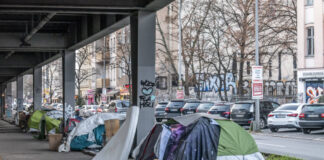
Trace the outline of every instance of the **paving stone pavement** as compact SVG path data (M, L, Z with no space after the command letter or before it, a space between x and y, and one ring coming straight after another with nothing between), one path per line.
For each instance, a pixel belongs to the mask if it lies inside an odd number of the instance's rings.
M40 141L36 139L31 135L17 131L17 127L0 120L0 130L4 131L0 133L0 160L61 160L65 159L70 160L89 160L93 158L80 152L61 153L49 150L49 146L48 141ZM10 132L6 132L6 130L10 130Z

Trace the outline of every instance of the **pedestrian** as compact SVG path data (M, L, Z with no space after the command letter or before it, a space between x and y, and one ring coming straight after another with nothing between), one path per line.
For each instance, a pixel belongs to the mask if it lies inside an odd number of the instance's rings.
M322 91L321 90L321 95L319 99L318 98L318 103L324 103L324 92Z

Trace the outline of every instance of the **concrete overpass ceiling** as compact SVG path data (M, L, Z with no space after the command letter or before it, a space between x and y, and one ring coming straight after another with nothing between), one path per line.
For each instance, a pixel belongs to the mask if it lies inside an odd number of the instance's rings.
M17 0L0 0L0 83L4 83L18 75L26 72L36 66L40 66L58 58L65 49L74 50L79 48L121 28L129 24L129 15L140 10L145 10L156 11L174 0L68 0L29 0L25 1Z

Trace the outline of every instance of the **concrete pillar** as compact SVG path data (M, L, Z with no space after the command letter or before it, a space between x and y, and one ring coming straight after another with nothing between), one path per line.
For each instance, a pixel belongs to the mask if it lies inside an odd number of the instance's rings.
M23 95L23 76L18 76L17 79L16 83L17 85L16 90L17 88L17 111L19 111L23 110L23 100L24 102Z
M5 99L7 100L5 100L6 104L6 112L5 110L6 114L6 118L12 118L12 85L10 81L8 84L7 82L6 92L5 97L6 95Z
M72 117L74 113L75 101L74 96L75 98L75 51L66 50L63 55L62 59L63 75L63 104L64 106L63 111L67 117L64 117L64 119L70 118Z
M154 116L154 109L153 107L155 99L155 30L156 12L143 12L141 11L131 16L131 53L132 85L132 93L131 104L134 106L139 106L140 108L139 122L138 123L136 140L138 144L145 135L147 135L154 124L155 119Z
M40 67L36 68L34 68L33 73L33 100L34 110L40 110L42 105L42 68Z

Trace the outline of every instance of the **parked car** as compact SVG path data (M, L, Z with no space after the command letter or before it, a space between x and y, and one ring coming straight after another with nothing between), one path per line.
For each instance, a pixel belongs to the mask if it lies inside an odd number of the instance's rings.
M226 103L224 104L217 104L211 107L209 111L208 110L208 114L211 114L218 115L225 118L230 119L230 117L231 111L230 113L231 108L233 105L234 104Z
M272 132L276 132L281 128L295 128L299 131L300 131L299 120L299 115L301 111L301 109L303 105L298 103L287 103L289 104L284 104L279 107L269 114L268 115L268 121L267 119L268 126Z
M85 117L86 107L86 105L82 105L84 106L81 106L79 110L80 114L80 116Z
M87 117L89 117L97 113L97 108L99 108L99 105L88 105L86 106L85 115Z
M161 122L163 118L164 119L166 114L165 112L165 109L168 103L169 102L159 102L155 108L155 113L156 121Z
M312 132L310 131L324 129L324 104L306 104L308 105L303 105L302 109L301 107L301 112L299 116L299 124L304 134L309 134Z
M234 104L231 110L231 114L230 116L232 121L233 121L242 126L249 126L255 118L255 102L253 101L247 101L245 102L238 102ZM260 101L260 128L264 129L267 125L267 122L268 114L274 110L279 107L279 104L275 102L269 101Z
M210 109L211 107L215 105L213 102L201 102L197 108L196 111L196 113L207 113Z
M165 117L167 118L176 117L174 116L179 116L181 115L181 111L180 110L186 103L186 101L184 100L171 100L168 104L165 109L166 115Z
M181 115L191 114L196 113L196 110L199 105L200 105L200 101L196 100L191 100L187 101L185 105L180 109Z
M108 112L122 113L126 113L128 108L129 108L130 104L128 100L114 100L110 102L108 108Z

